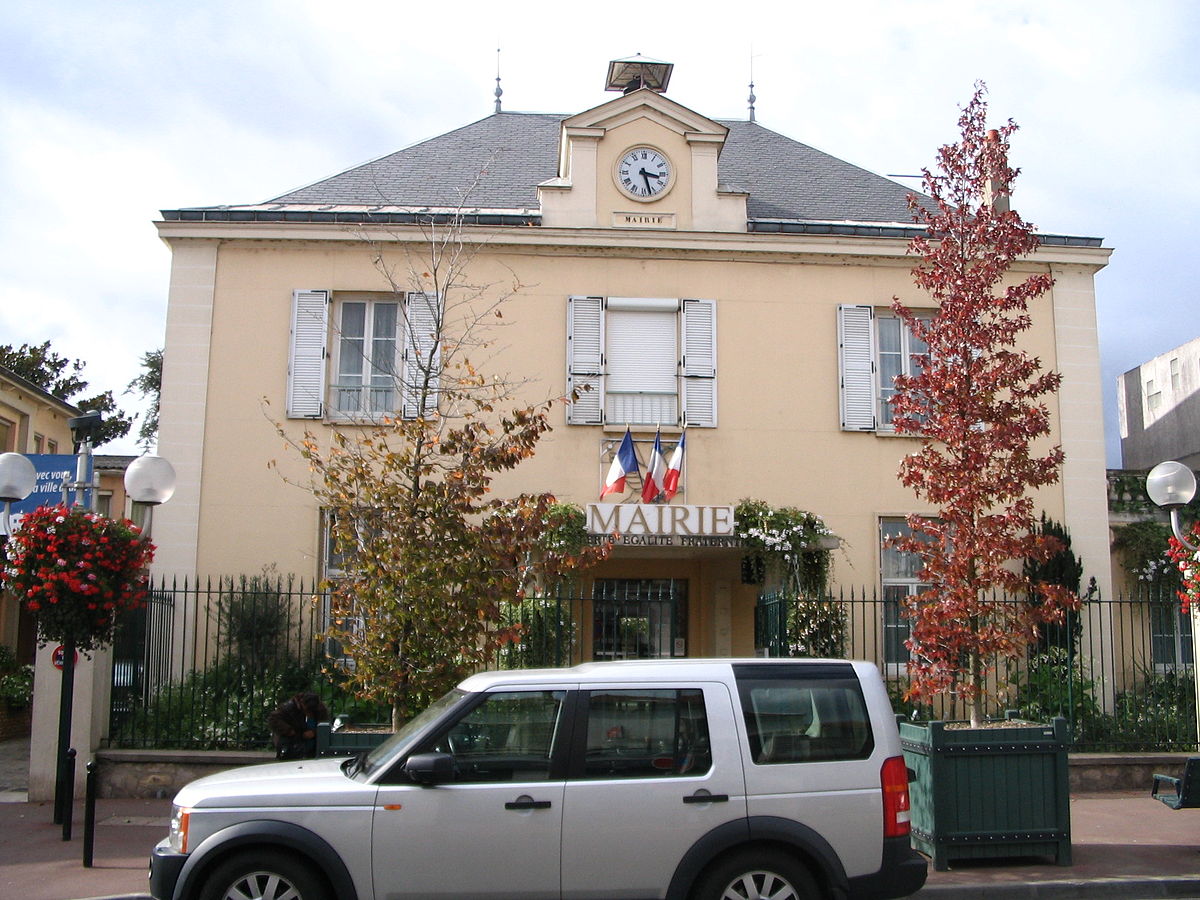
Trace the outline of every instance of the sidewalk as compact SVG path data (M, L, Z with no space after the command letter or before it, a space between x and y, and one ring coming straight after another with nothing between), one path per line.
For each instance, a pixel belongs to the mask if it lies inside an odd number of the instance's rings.
M1039 860L960 864L947 873L930 870L927 886L914 897L932 900L974 900L995 898L1148 900L1161 897L1200 897L1200 810L1173 811L1150 797L1148 790L1134 793L1079 794L1071 799L1074 866L1060 867ZM150 849L166 834L170 800L98 800L94 868L81 867L83 801L75 801L72 842L61 841L61 826L52 825L53 805L28 803L22 792L22 751L28 741L0 742L0 897L19 897L23 900L77 900L81 898L144 897Z

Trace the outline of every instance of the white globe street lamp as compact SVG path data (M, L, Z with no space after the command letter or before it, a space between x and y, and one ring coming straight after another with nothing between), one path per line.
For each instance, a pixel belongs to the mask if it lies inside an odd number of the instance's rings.
M1177 461L1166 461L1155 466L1147 475L1146 484L1147 493L1155 504L1169 511L1172 530L1175 537L1183 546L1193 553L1197 553L1198 547L1185 538L1180 521L1179 510L1190 502L1196 494L1197 484L1195 476L1190 468ZM1197 709L1200 709L1200 665L1195 664L1200 661L1200 606L1193 604L1190 609L1193 646L1193 664ZM1200 715L1197 719L1197 740L1200 747Z
M144 532L149 535L153 517L152 509L172 498L176 485L176 473L170 461L158 456L141 456L127 467L124 478L126 492L133 501L148 505Z
M0 455L0 503L4 504L0 516L0 535L6 536L11 533L10 520L10 503L24 500L32 493L36 485L36 470L32 462L26 457L17 453L7 452Z
M1196 547L1185 538L1180 524L1179 509L1186 505L1195 497L1197 486L1195 475L1190 468L1177 461L1166 461L1155 466L1147 475L1146 487L1149 497L1156 505L1169 511L1173 533L1177 540L1190 550L1197 551Z
M176 485L176 473L170 461L158 456L141 456L127 467L124 477L125 488L131 499L137 502L152 505L159 505L169 500L173 495Z

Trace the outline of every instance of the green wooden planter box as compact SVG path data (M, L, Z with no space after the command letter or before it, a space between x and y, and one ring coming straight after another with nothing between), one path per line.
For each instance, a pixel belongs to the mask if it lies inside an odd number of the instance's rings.
M1017 725L982 729L947 728L948 722L912 723L899 719L901 741L911 780L910 787L913 846L932 858L935 870L947 870L950 860L1050 856L1060 865L1071 865L1071 856L1067 721L1056 717L1050 726Z
M335 757L352 756L364 750L369 751L393 735L390 730L380 730L385 726L367 726L378 730L360 731L344 729L334 732L330 723L325 722L317 724L317 757Z

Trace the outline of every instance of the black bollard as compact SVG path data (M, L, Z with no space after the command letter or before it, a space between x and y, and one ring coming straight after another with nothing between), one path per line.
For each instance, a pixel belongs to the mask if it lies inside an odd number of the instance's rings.
M76 752L75 748L69 748L66 755L66 764L64 768L64 787L62 805L62 841L70 841L72 837L73 798Z
M83 848L83 867L91 868L93 864L95 832L95 807L97 784L96 765L95 761L89 761L86 766Z

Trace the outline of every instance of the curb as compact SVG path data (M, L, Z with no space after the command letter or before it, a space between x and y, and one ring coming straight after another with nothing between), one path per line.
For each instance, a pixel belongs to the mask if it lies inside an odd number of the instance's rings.
M912 897L942 900L977 900L981 897L996 898L1003 900L1111 900L1152 900L1156 898L1200 898L1200 876L1171 877L1165 876L1152 878L1107 878L1045 881L1024 883L982 883L926 886Z

